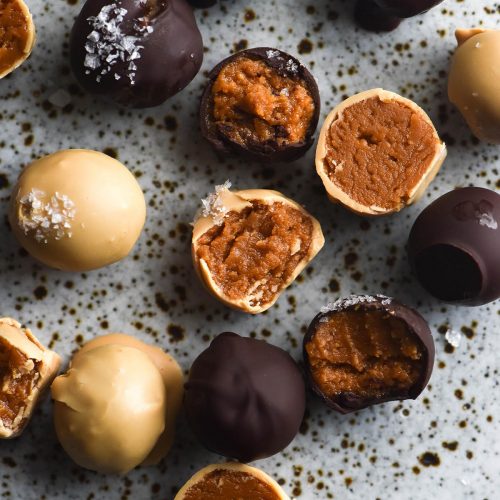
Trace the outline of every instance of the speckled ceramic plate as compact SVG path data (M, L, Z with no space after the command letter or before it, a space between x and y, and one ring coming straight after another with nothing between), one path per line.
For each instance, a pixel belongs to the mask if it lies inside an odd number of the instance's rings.
M355 292L384 293L418 308L431 324L437 345L436 367L429 386L417 401L384 404L349 416L334 415L311 396L301 433L283 453L255 464L274 476L296 499L499 499L500 493L500 391L499 387L500 313L498 302L476 309L442 305L423 292L410 273L404 247L411 224L421 209L437 196L457 186L476 185L500 190L499 148L478 144L446 97L446 77L456 27L481 25L500 28L500 3L490 0L448 0L426 15L408 21L392 34L374 35L359 31L351 21L352 0L226 0L210 10L196 12L207 47L202 71L186 90L155 110L128 111L95 100L81 92L69 72L68 32L83 2L75 0L29 0L38 31L38 42L28 63L0 83L0 212L5 222L10 190L22 167L36 157L65 147L99 149L117 157L135 173L145 192L149 207L147 225L140 242L129 259L108 268L85 274L60 273L38 265L18 247L4 221L0 240L0 314L18 318L67 360L83 341L112 330L125 332L161 346L176 356L186 373L191 362L215 334L228 329L267 340L288 350L298 359L304 330L319 308L333 298ZM200 139L195 118L205 72L236 48L272 45L299 56L318 78L323 102L322 117L343 97L377 85L412 98L428 111L449 147L449 156L435 181L419 204L393 216L366 220L329 203L313 166L313 151L292 165L271 167L230 159L221 162ZM201 197L228 177L239 188L263 187L277 189L304 204L322 223L327 243L318 257L270 311L255 318L228 310L203 291L190 262L190 225ZM0 443L0 496L15 499L172 499L176 490L197 470L222 458L203 450L181 417L175 448L158 467L136 469L125 477L104 476L80 469L67 458L57 441L52 427L50 402L46 400L20 439ZM448 346L444 333L449 328L462 334L459 347Z

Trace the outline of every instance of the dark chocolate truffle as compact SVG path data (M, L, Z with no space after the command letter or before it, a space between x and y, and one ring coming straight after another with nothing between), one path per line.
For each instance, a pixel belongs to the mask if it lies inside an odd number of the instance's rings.
M203 43L191 8L185 0L87 0L75 22L70 39L70 54L73 73L84 89L93 94L105 97L125 106L140 108L156 106L181 90L192 80L199 70L203 57Z
M304 338L303 353L308 381L313 391L320 396L329 407L343 414L359 410L372 405L390 401L417 398L428 383L433 367L435 351L432 335L428 325L420 314L391 298L380 295L361 295L341 299L325 307L312 321Z
M452 303L475 306L493 301L500 297L500 195L492 190L476 187L469 187L455 190L443 195L422 211L411 229L408 244L409 259L417 278L427 291L439 299Z
M225 59L211 71L200 103L200 123L202 135L210 142L217 152L222 154L235 153L256 160L268 162L290 162L304 155L314 142L313 135L317 126L320 109L320 100L318 86L313 76L295 57L276 49L263 47L244 50Z
M222 333L215 338L207 349L201 353L192 365L185 393L184 405L188 421L200 441L210 450L225 456L247 462L268 457L281 451L293 440L299 429L305 410L305 386L300 372L295 362L284 350L260 340L242 337L234 333Z

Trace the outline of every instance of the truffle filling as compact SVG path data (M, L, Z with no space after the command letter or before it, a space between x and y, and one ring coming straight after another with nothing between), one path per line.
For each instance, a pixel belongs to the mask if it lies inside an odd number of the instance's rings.
M213 120L218 131L232 141L243 146L249 146L260 143L272 142L282 146L302 142L306 139L309 127L315 108L314 101L303 80L284 76L261 60L240 57L223 67L212 86L213 110Z
M214 500L227 499L250 500L279 500L279 496L271 486L253 475L246 472L217 469L206 475L198 482L188 489L183 498L185 500Z
M314 381L325 395L333 398L347 393L362 397L371 397L380 398L391 395L404 394L416 383L421 375L424 358L421 342L407 327L403 321L380 311L370 311L350 310L327 315L317 323L316 330L311 339L306 345L306 349Z
M435 155L437 138L433 128L420 113L400 102L394 101L384 102L376 96L349 106L330 126L326 141L327 154L325 160L326 171L331 181L356 202L369 207L375 206L387 209L398 208L407 201L411 192L429 168Z
M19 350L10 344L4 339L0 338L0 420L6 428L13 429L17 428L21 424L24 417L24 412L29 398L40 376L37 367L38 363L28 358Z
M215 226L208 231L198 240L197 257L205 261L215 282L230 299L248 298L251 305L255 306L267 303L283 289L299 264L308 253L312 241L313 225L310 217L299 210L279 201L269 205L253 200L252 205L241 212L229 212L220 226Z
M458 248L451 245L440 244L432 246L419 254L415 260L415 271L420 281L428 291L441 300L449 301L464 300L474 298L480 293L482 285L482 273L472 256Z
M18 0L0 0L0 74L12 67L25 53L27 43L29 34L28 21L25 13L22 9Z

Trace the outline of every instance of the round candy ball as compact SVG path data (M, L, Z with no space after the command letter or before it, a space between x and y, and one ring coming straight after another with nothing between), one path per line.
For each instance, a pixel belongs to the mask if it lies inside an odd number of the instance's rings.
M420 282L432 295L446 302L475 306L493 301L500 297L500 195L492 190L476 187L468 187L455 190L443 195L422 211L411 229L408 244L409 259L416 275Z
M146 206L142 190L132 173L120 162L102 153L89 150L63 150L35 161L22 172L12 194L9 218L12 229L19 242L34 258L51 267L67 271L86 271L102 267L124 258L132 249L140 235L145 222Z
M305 410L305 386L301 373L293 359L284 350L260 340L242 337L234 333L222 333L214 339L208 348L200 354L191 367L189 379L185 387L184 406L188 420L195 434L206 447L219 454L246 462L268 457L284 449L295 437L299 429Z
M75 21L70 38L70 61L73 72L80 85L91 94L102 96L127 107L140 108L156 106L183 89L198 73L203 59L203 41L192 10L186 0L150 1L126 0L87 0Z
M91 470L107 473L125 473L142 463L154 448L164 429L167 397L162 375L148 355L137 348L109 343L78 354L73 358L69 371L64 375L57 377L51 387L52 397L55 401L54 418L56 433L63 448L78 465Z

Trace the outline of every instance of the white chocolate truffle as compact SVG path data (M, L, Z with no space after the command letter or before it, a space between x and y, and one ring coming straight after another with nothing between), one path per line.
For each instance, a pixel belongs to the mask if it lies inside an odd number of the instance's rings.
M0 318L0 439L13 438L21 434L28 422L40 398L52 381L60 367L60 357L54 352L43 347L29 329L25 329L16 321L10 318Z
M107 473L126 473L144 461L152 451L165 428L165 416L167 396L162 376L147 354L136 348L117 344L100 345L75 356L67 373L56 378L51 387L52 396L55 401L54 418L56 433L63 448L78 465L91 470Z
M37 160L24 169L12 194L9 218L14 234L22 246L36 259L51 267L67 271L85 271L99 268L120 260L129 254L140 235L145 222L146 208L144 196L138 183L130 171L118 161L100 152L74 149L60 151Z
M469 30L456 30L456 37L459 45L453 57L449 74L448 93L450 101L457 106L474 135L479 139L489 143L500 144L500 31L477 29Z

